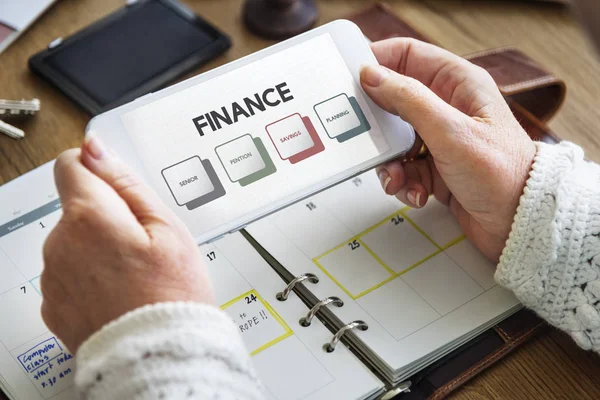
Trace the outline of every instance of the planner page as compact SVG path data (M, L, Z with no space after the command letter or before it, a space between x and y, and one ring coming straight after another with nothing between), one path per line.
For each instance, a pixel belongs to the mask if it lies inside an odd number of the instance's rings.
M320 284L308 287L317 297L338 296L344 300L345 306L331 310L343 321L363 320L369 324L369 330L355 332L392 370L398 370L418 361L426 364L429 354L441 348L446 352L455 347L471 332L481 330L486 323L516 310L520 305L513 295L496 284L493 278L495 267L464 237L458 224L447 208L431 197L424 209L405 208L395 197L385 195L374 172L369 171L253 224L246 230L294 275L310 272L321 278Z
M367 398L382 390L383 385L345 348L330 354L322 350L322 345L331 338L331 333L316 319L307 329L299 325L298 320L308 312L307 307L293 294L285 301L278 301L275 296L286 285L240 234L236 234L201 248L213 280L217 303L234 321L261 378L268 396L274 399L302 399ZM13 399L74 399L73 380L75 365L73 356L65 347L45 326L40 315L41 297L39 279L43 266L42 249L46 236L61 217L61 207L53 182L51 162L0 188L0 321L0 386Z
M48 234L61 217L61 206L53 182L53 163L49 163L21 177L0 187L0 272L0 376L3 385L2 389L13 399L74 399L72 384L75 367L74 357L57 338L47 329L42 320L40 310L42 300L39 279L43 267L42 246Z
M331 340L332 334L315 318L308 327L302 327L298 321L310 311L295 294L291 293L286 301L278 301L275 296L285 288L283 281L239 232L203 247L214 284L218 303L230 316L238 326L262 381L274 399L357 399L368 398L384 389L382 384L357 358L341 345L331 354L323 350L323 345Z

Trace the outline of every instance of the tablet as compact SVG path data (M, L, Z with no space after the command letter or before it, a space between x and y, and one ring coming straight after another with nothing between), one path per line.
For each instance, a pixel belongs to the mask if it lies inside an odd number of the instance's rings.
M153 90L163 87L185 72L213 58L231 47L229 38L176 1L170 0L142 0L134 2L64 40L56 40L45 50L33 56L28 63L34 72L50 82L90 113L94 115L130 101Z
M359 78L360 66L378 63L358 26L348 21L340 20L323 26L158 92L148 95L96 117L88 124L87 133L99 136L124 159L133 166L185 223L200 244L240 229L251 222L371 168L385 161L406 153L414 145L415 133L410 125L375 105L360 87Z

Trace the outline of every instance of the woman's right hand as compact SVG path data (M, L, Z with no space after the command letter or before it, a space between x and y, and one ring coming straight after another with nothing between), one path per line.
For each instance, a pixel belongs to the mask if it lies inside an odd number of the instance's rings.
M377 171L385 192L414 207L423 207L430 195L449 206L468 238L490 259L498 260L508 238L515 213L536 153L536 146L516 120L492 78L485 70L441 48L412 39L396 38L371 44L380 66L367 66L361 72L361 82L365 91L378 105L410 122L429 148L431 156L403 164L399 159L379 167Z
M105 148L99 138L90 137L80 149L69 150L59 155L55 165L55 178L63 209L63 216L47 238L44 247L44 269L41 277L42 305L42 316L48 328L60 338L70 351L76 352L83 342L105 325L130 311L148 304L183 301L210 304L214 302L211 284L203 257L186 227L139 176L110 150Z

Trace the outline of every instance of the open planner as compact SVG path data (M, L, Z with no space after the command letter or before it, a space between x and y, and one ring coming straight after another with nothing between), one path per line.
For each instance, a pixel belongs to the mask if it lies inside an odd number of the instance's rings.
M493 278L494 267L463 237L458 226L446 209L432 199L423 210L404 209L396 199L383 194L374 172L370 171L270 216L238 232L201 247L213 281L218 304L237 325L270 399L365 399L382 397L387 389L404 383L407 378L518 309L520 305L512 295L495 284ZM0 187L0 380L0 388L12 399L73 399L74 357L45 326L40 315L41 296L39 277L43 267L42 250L44 239L61 217L60 203L53 184L52 162Z

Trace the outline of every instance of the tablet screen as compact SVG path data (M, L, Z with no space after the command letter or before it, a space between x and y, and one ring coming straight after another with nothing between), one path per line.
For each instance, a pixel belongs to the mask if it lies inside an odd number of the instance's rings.
M168 6L159 1L153 1L128 9L124 17L118 18L80 39L61 46L46 59L48 65L66 78L102 106L113 103L141 85L193 54L203 49L216 39L198 25L191 22Z
M122 115L123 124L145 169L151 184L164 200L182 219L196 237L282 201L359 165L380 156L389 150L389 146L368 104L360 86L351 73L330 34L325 33L289 47L218 76L159 99Z

